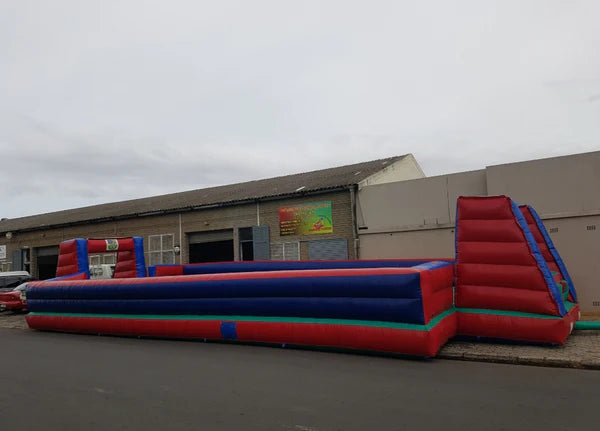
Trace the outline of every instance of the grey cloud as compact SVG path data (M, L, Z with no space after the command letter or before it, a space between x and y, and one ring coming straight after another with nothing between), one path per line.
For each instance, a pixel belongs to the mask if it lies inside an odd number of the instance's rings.
M286 174L413 152L428 175L480 168L491 164L600 149L600 104L596 103L600 88L600 32L597 25L600 3L593 1L505 1L359 2L201 1L38 2L24 0L0 11L0 154L5 167L0 178L0 216L16 216Z

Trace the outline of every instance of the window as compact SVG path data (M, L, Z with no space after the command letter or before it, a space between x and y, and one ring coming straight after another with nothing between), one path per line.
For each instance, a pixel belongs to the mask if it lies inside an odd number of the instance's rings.
M248 261L255 260L269 260L271 255L269 244L269 226L264 225L262 226L256 226L241 228L238 229L239 248L239 256L240 260Z
M115 265L116 263L116 253L102 253L104 254L89 255L89 265L90 267L94 266L98 266L102 264L108 264Z
M149 266L160 264L175 264L174 238L174 234L161 234L159 235L150 235L148 238L148 257L147 261Z
M300 260L300 242L282 242L278 243L271 243L271 260Z
M22 252L22 260L23 270L30 272L30 258L31 254L29 248L24 248L26 249L22 249L21 254Z
M0 272L7 272L12 271L12 262L0 262Z
M245 261L250 261L254 260L253 245L253 239L252 230L251 226L246 228L239 228L238 233L239 238L240 256L240 260Z

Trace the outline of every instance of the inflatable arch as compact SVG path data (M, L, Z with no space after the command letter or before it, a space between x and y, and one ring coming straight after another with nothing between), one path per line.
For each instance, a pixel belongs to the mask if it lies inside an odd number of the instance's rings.
M113 278L134 278L146 276L146 270L142 237L130 237L128 238L104 239L76 239L65 241L60 244L58 262L55 280L81 280L90 278L90 274L88 257L89 253L99 254L104 253L117 253L117 261Z

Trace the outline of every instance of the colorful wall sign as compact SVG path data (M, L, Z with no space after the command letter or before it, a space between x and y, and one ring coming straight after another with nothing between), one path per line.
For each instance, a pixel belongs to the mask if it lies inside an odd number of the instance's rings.
M324 201L315 203L293 206L279 207L280 236L289 235L300 235L327 234L333 232L332 208L331 201Z

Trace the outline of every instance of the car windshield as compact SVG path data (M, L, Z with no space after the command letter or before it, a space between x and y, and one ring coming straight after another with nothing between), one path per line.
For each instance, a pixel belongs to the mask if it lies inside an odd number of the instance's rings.
M20 291L18 292L24 291L27 286L27 283L23 283L13 289L13 291Z

